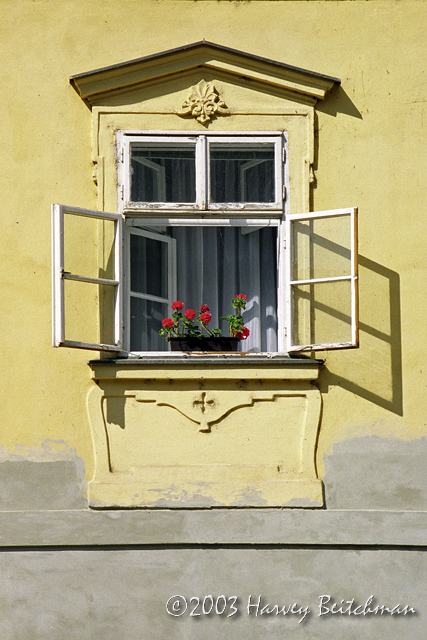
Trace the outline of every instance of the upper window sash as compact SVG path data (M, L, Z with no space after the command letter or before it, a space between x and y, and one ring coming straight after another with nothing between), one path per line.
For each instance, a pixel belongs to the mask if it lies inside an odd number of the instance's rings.
M205 188L206 181L204 173L205 141L202 136L190 135L143 135L131 134L118 130L117 135L118 198L118 207L120 211L140 211L181 209L186 210L203 210L206 201ZM194 153L194 171L195 175L194 198L190 198L185 202L166 202L166 181L167 177L165 171L147 158L133 159L151 169L153 182L158 182L158 193L152 194L159 196L147 202L132 199L132 145L140 145L144 147L153 147L177 149L183 148Z
M146 134L132 131L118 131L116 152L118 177L118 208L121 212L131 214L156 210L172 211L177 210L188 212L225 210L238 212L251 211L283 211L284 187L284 150L286 142L285 134L278 132L262 132L254 135L247 132L217 135L173 132L169 134L151 132ZM161 165L150 160L150 144L164 152L182 149L187 158L183 158L179 168L180 158L177 154L175 172L181 177L175 179L175 191L178 190L185 174L184 164L189 167L189 154L193 149L194 157L194 197L166 197L166 187L167 175ZM211 159L212 153L228 147L244 157L236 160L234 169L239 174L241 193L234 198L227 198L223 201L219 194L212 193L212 175L215 170ZM132 187L132 174L141 165L148 170L152 184L152 194L149 201L145 202L135 198ZM253 185L255 175L259 182L265 182L265 176L272 181L271 195L249 201L246 187ZM138 145L149 150L147 154L142 153L138 155ZM245 149L248 154L248 161L244 159ZM255 157L258 149L260 157ZM187 180L191 177L187 172ZM192 184L189 190L193 192Z
M207 171L207 188L208 196L207 209L212 210L221 210L225 208L232 211L251 210L281 210L283 199L283 137L278 135L211 135L207 137L206 161ZM247 160L242 159L236 169L239 173L239 181L240 193L236 198L222 199L215 195L214 183L215 173L215 165L222 161L214 157L224 151L232 155L234 151L244 157L246 151L248 156ZM254 176L251 172L256 172L259 167L265 167L264 174L259 174L258 179L266 183L266 179L271 179L271 192L265 194L266 198L250 198L249 188ZM256 150L261 151L256 158ZM228 160L230 169L232 160ZM228 168L223 168L225 174ZM251 152L254 157L250 158ZM227 160L222 160L224 164Z

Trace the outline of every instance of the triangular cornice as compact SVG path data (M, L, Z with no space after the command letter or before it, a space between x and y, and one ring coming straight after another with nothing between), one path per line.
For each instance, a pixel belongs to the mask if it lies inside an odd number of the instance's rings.
M103 98L141 88L145 85L164 80L197 69L206 69L264 85L265 89L274 88L275 92L282 90L287 95L292 94L310 104L324 98L327 92L336 84L340 83L339 79L250 54L209 42L202 41L174 49L72 76L69 81L89 107Z

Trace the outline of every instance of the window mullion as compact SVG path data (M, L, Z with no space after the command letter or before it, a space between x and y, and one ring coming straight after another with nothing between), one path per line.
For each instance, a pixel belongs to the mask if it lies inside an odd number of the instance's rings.
M207 196L208 192L207 179L208 174L207 165L208 161L207 144L207 140L205 135L200 135L197 140L196 147L196 199L197 207L202 210L208 209Z

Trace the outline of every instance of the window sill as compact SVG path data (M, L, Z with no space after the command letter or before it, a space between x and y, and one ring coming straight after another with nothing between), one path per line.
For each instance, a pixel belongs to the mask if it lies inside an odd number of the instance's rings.
M203 378L206 378L206 372L210 370L210 378L223 378L226 372L227 377L234 378L275 378L283 380L293 379L308 380L316 380L322 365L324 361L303 356L293 357L281 354L271 353L241 353L237 354L221 353L210 354L204 353L169 353L165 355L158 354L147 354L125 358L90 360L88 364L92 370L92 379L97 380L119 378L151 378L155 375L164 378L168 378L171 371L175 370L190 375L190 370L194 371L190 377L198 378L203 369Z

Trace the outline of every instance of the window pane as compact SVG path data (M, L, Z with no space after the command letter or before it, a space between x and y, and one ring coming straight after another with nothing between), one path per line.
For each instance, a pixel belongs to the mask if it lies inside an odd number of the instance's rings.
M332 277L347 276L351 274L351 219L350 215L323 217L307 220L298 220L292 221L292 245L293 249L292 260L292 280L299 280Z
M157 240L134 233L131 233L131 249L130 253L131 271L131 291L155 296L164 298L168 298L168 247L166 242Z
M115 279L114 266L115 231L115 221L107 220L66 212L64 216L64 271L75 275Z
M294 345L352 342L351 321L351 281L337 281L339 282L321 283L310 285L292 286L294 307L292 335Z
M65 279L64 286L65 339L69 340L90 343L114 344L114 303L115 287Z
M167 304L131 297L131 336L130 351L146 351L153 350L155 351L168 350L168 344L163 336L159 336L159 332L163 318L167 317L171 312Z
M274 144L247 144L211 143L210 148L210 197L212 203L268 203L275 202L275 181Z
M195 165L195 145L188 144L134 143L131 147L131 202L189 203L194 203L196 198Z

